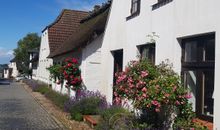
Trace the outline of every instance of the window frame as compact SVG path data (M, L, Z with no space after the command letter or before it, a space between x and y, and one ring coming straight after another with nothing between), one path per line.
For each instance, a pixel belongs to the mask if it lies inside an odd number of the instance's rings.
M155 65L156 55L156 44L154 43L149 43L147 44L139 45L138 48L140 56L140 60L141 59L145 58L149 61L154 65ZM149 57L143 57L142 52L143 54L143 49L145 48L149 49L148 56ZM154 48L153 50L152 52L152 48Z
M215 57L213 61L204 61L204 48L207 44L208 39L209 40L213 40L214 38L214 44L216 43L215 38L215 33L211 33L209 34L208 34L191 38L187 38L182 40L181 44L182 50L181 64L182 68L181 70L182 82L185 83L184 78L185 80L185 72L188 71L196 71L196 88L200 88L198 89L196 89L196 107L195 105L196 110L195 110L197 117L198 117L204 120L209 120L207 121L213 122L213 118L212 116L204 115L203 112L203 108L204 100L200 100L205 98L204 93L204 89L205 87L203 83L204 83L204 73L207 71L214 71L215 74ZM197 47L197 56L196 61L191 61L193 62L187 61L186 63L185 58L185 45L187 42L193 42L191 41L196 41ZM214 108L214 103L213 105L213 110ZM214 47L215 49L215 44ZM192 44L194 43L190 43ZM185 84L184 85L185 87Z
M139 15L140 13L141 4L141 0L131 0L131 7L130 12L130 16L127 17L126 20L129 20ZM133 11L135 8L134 7L138 8L136 9L137 10L133 12ZM136 4L137 4L137 6L133 6Z

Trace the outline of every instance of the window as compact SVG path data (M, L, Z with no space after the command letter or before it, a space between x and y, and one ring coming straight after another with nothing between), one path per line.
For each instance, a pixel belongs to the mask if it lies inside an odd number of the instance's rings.
M113 74L114 72L113 79L113 84L115 85L116 84L116 80L115 73L120 72L122 72L123 68L123 50L117 50L112 52L114 59L114 70Z
M139 46L140 58L142 59L146 59L152 63L153 64L155 64L155 44L153 43L154 44L149 44L141 45Z
M189 88L192 92L193 96L191 100L194 104L193 108L196 112L197 116L203 119L208 119L206 120L212 121L213 120L213 116L214 96L213 98L214 92L214 86L215 56L215 35L213 34L208 34L208 35L191 38L182 40L182 73L184 86Z
M158 9L159 8L173 1L174 0L158 0L158 2L152 6L152 10Z
M131 0L131 10L130 11L131 15L127 17L127 21L128 20L134 17L139 15L140 11L140 0Z

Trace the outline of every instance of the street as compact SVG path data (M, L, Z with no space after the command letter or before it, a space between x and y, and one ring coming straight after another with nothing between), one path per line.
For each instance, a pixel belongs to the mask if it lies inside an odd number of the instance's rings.
M18 83L12 82L11 81L9 85L9 81L5 80L0 80L0 130L52 130L58 130L63 129L59 127L59 126L51 116L38 104L30 94L26 92L26 90Z

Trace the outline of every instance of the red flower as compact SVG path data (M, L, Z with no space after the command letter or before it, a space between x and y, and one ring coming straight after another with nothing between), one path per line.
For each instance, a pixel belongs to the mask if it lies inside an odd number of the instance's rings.
M70 67L73 65L70 63L68 63L67 66Z
M72 61L74 64L78 64L78 63L77 59L73 58Z

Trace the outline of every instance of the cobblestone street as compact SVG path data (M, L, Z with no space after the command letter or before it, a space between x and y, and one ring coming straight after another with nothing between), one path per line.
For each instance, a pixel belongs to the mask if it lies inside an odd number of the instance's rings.
M29 93L27 93L25 89L17 83L12 83L9 85L5 84L0 84L0 130L52 130L59 130L63 129L58 124L34 99Z

